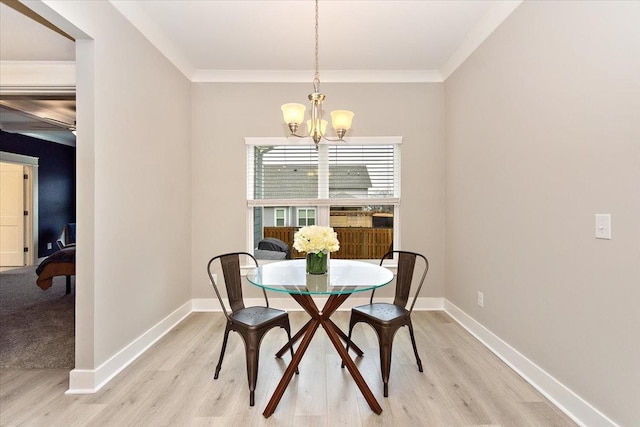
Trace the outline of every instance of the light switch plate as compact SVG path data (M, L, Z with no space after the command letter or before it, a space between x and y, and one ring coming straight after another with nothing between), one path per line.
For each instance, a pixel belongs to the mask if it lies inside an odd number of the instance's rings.
M595 237L599 239L611 239L611 214L595 214Z

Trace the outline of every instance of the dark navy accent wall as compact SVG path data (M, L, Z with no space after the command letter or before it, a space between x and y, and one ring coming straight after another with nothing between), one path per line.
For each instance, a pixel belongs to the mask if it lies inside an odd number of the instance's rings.
M39 205L38 226L38 257L46 257L57 250L56 241L64 225L70 222L75 222L76 189L75 178L76 148L23 135L5 132L0 129L0 151L29 156L39 158L38 177L38 201ZM47 250L47 243L53 243L51 250Z

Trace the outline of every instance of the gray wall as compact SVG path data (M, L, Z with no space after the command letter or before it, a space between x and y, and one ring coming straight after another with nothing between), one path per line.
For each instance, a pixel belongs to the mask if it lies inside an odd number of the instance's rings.
M190 157L190 82L107 2L96 2L55 2L49 6L84 33L77 41L78 142L77 147L77 220L78 226L76 316L76 370L94 370L190 299Z
M623 426L637 425L640 415L640 309L640 53L640 2L553 2L524 2L472 56L446 82L446 192L447 196L446 297L588 402ZM612 213L613 240L595 240L595 213ZM476 305L476 291L484 292L484 310Z
M312 84L244 84L202 83L192 85L192 168L193 172L192 251L193 298L212 298L213 294L205 269L208 259L216 254L246 248L246 149L243 137L281 137L287 135L281 116L280 104L297 100L303 103L312 88ZM351 136L403 136L402 167L401 244L404 249L422 252L429 258L431 265L424 296L443 297L444 275L444 159L443 84L322 84L322 91L327 97L325 109L345 108L356 112ZM258 290L249 288L249 295L259 295Z

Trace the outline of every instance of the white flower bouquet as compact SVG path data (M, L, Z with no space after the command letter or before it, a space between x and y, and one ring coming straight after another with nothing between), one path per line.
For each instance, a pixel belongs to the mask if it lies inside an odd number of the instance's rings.
M300 228L294 235L294 241L293 246L297 251L306 253L325 254L332 252L338 251L340 247L336 232L330 227L313 225Z

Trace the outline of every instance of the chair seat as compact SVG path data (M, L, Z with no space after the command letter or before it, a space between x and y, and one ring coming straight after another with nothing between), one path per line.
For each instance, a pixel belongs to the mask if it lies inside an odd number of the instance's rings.
M352 310L357 312L361 315L370 318L379 320L385 322L391 322L397 319L409 316L409 311L403 307L387 303L375 303L354 307Z
M287 317L287 313L281 310L272 308L256 306L239 309L228 316L235 321L243 324L249 327L253 327L258 326L262 327L271 322L280 320L284 317Z

